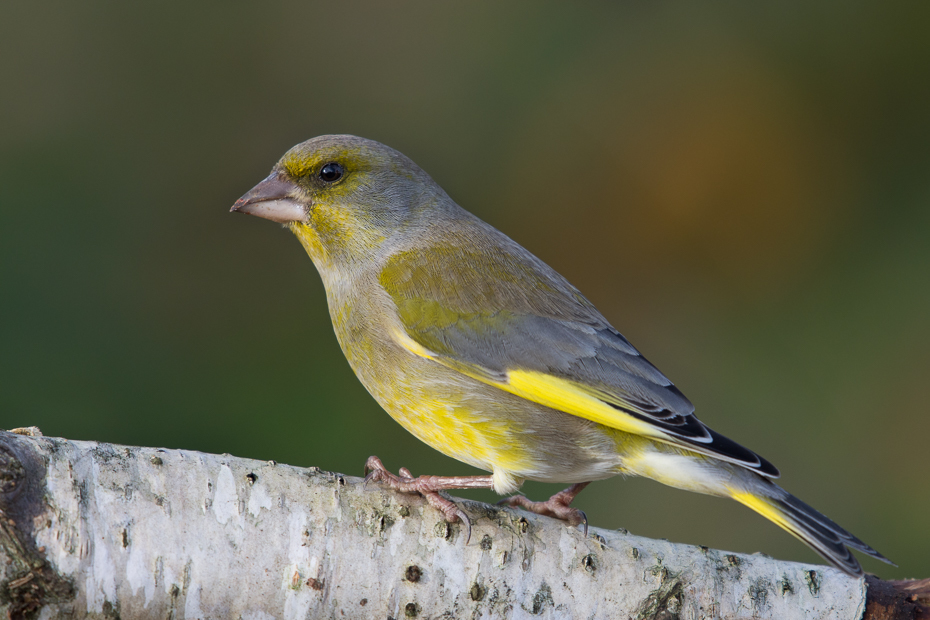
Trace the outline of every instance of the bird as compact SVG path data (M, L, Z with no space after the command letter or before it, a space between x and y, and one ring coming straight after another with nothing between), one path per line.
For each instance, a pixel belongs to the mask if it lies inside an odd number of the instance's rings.
M350 135L322 135L288 149L266 178L236 201L231 210L278 222L295 235L320 273L336 338L354 373L382 408L410 433L443 454L490 473L476 476L414 476L405 467L393 475L375 455L365 463L366 478L403 492L420 494L450 522L469 522L466 514L440 491L481 487L509 497L502 503L588 527L585 514L569 504L591 482L618 475L637 475L681 489L737 500L801 540L832 565L857 578L863 571L851 549L889 563L887 558L775 483L780 471L766 459L709 428L695 416L693 403L610 323L581 292L548 265L500 231L459 206L427 173L400 152L378 142ZM532 501L516 493L525 479L571 485L544 501Z

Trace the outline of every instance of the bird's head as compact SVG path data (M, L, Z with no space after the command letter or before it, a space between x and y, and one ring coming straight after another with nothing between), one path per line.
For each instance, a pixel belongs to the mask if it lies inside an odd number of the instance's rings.
M327 135L311 139L290 149L274 167L271 174L238 200L231 210L250 214L284 224L299 238L318 267L322 269L330 265L341 265L371 258L387 240L411 226L412 222L448 199L435 182L413 162L402 154L380 143L348 135Z

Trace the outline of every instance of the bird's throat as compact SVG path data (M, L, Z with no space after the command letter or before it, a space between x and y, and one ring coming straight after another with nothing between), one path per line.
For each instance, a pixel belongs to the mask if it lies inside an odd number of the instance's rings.
M324 268L329 265L329 255L317 232L311 224L294 221L286 225L290 230L298 239L305 250L318 269Z

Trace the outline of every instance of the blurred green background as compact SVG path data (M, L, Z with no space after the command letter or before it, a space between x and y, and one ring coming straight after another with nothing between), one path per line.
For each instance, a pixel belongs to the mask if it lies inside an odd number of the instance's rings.
M332 334L321 282L295 238L268 221L228 214L231 204L265 175L287 147L320 133L353 133L388 143L417 161L462 205L497 226L559 270L692 399L702 420L777 463L786 487L898 562L899 570L866 560L865 567L887 578L930 576L930 462L928 458L930 354L930 4L858 2L799 4L542 3L79 3L2 3L0 28L0 427L37 425L50 436L219 452L359 474L366 456L378 453L389 467L436 474L477 473L416 441L384 414L354 378ZM595 484L577 500L595 525L686 542L809 562L818 558L778 528L736 504L669 489L651 481L613 479ZM540 500L559 487L530 483L524 489Z

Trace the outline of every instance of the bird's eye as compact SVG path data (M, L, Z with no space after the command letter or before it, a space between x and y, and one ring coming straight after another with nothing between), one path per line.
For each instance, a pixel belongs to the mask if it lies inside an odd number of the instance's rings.
M332 183L342 178L344 171L343 166L335 162L331 162L324 165L320 170L319 176L321 180L328 183Z

